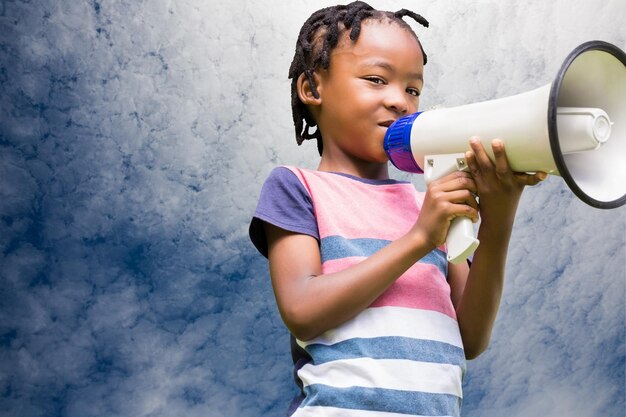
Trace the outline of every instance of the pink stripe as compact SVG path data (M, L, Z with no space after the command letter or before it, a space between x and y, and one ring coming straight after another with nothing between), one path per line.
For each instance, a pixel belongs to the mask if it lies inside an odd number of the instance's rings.
M415 191L412 184L400 184L378 185L374 186L335 174L297 169L292 167L287 167L292 170L308 190L314 188L317 192L311 193L321 238L341 230L341 235L346 238L369 238L374 237L379 239L394 240L406 233L413 225L419 213L419 207L414 195ZM345 191L349 189L350 209L344 209ZM398 197L398 193L405 194L408 198ZM373 200L377 201L376 205L370 204ZM364 219L373 219L365 222Z
M433 265L422 263L416 263L399 278L380 296L369 307L393 306L436 311L456 319L456 314L450 298L450 288L446 280L437 267ZM365 260L361 257L351 257L324 262L322 269L323 274L338 272Z
M436 311L445 314L456 320L456 314L450 296L450 288L445 279L435 266L428 264L417 264L404 274L377 299L372 303L371 307L395 306Z

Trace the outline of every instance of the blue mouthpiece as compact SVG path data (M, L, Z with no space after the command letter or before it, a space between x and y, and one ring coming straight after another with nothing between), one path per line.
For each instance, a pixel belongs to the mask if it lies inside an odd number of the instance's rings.
M395 121L387 130L384 141L384 148L389 159L395 167L400 170L419 174L424 172L416 162L412 154L410 141L411 137L411 131L414 121L422 112L418 112L401 118Z

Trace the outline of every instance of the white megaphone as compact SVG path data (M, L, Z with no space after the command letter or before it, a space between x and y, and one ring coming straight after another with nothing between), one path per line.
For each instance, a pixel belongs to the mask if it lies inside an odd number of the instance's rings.
M531 172L542 171L561 176L576 196L593 207L607 209L619 207L626 203L626 54L616 46L602 41L589 41L575 48L566 58L553 82L535 90L504 98L456 107L431 110L403 117L390 126L385 136L384 147L391 162L400 170L424 174L426 184L455 170L466 170L464 156L470 136L479 136L490 158L494 159L490 144L492 139L499 138L504 142L510 166L515 172ZM453 220L446 241L449 262L459 263L471 255L478 245L470 219L464 217Z

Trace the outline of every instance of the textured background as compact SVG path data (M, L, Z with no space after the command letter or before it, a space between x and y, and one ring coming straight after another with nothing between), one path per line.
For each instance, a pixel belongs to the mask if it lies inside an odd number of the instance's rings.
M153 1L9 0L0 2L0 414L4 416L173 416L250 417L281 416L293 393L287 335L276 310L265 262L248 242L247 227L263 180L275 164L293 164L314 168L318 159L313 142L297 148L292 133L287 72L299 28L310 13L331 1ZM465 387L464 417L525 416L622 416L625 405L625 217L625 208L602 212L575 199L560 178L552 177L524 194L511 245L506 288L490 349L470 365ZM457 105L519 93L551 82L566 55L581 42L600 38L626 48L626 7L621 0L428 1L372 1L373 6L388 9L411 8L431 20L431 29L416 28L429 55L422 107ZM422 178L413 176L416 186L423 187Z

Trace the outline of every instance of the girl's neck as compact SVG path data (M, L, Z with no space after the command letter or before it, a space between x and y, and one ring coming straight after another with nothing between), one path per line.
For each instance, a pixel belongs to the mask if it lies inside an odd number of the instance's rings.
M348 174L361 178L375 180L384 180L389 179L388 167L388 163L370 163L345 159L339 160L333 158L329 158L323 155L317 170L319 171L332 172L336 172Z

